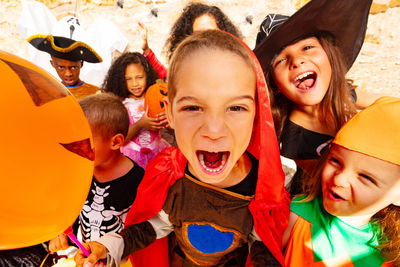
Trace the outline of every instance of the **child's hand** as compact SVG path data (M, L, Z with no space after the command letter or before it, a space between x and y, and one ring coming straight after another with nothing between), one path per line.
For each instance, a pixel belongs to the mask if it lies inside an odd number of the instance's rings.
M140 124L141 128L147 128L145 129L156 131L166 127L168 124L165 112L158 114L156 118L152 118L148 116L148 111L147 109L145 113L142 117L138 122Z
M50 252L56 252L60 250L64 250L68 248L69 247L68 240L68 236L63 233L62 233L55 238L49 241L49 248Z
M86 257L82 250L78 250L74 258L77 267L82 266L87 267L102 266L106 266L105 260L107 255L107 251L106 247L101 244L97 242L87 242L89 243L84 243L83 245L87 250L90 254L86 259Z
M157 116L157 119L162 128L168 127L168 123L167 116L165 112L161 112L163 113L159 113Z
M148 54L150 49L149 49L147 37L147 28L140 22L138 22L138 24L140 28L140 35L143 41L142 45L142 49L145 55L147 55Z

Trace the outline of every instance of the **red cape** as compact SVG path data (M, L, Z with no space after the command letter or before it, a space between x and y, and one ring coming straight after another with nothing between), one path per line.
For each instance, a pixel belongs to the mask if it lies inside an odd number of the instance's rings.
M279 148L275 132L264 75L257 59L251 50L243 43L251 54L257 82L257 108L252 137L247 150L259 160L258 180L255 197L249 205L249 209L253 216L255 229L257 233L267 247L277 260L284 266L284 258L281 251L281 243L282 235L287 226L289 215L290 196L283 185L285 177L281 165ZM137 196L128 214L125 225L133 224L145 221L153 217L161 210L166 199L170 186L183 176L187 161L178 148L168 147L148 164L144 177L139 187ZM152 265L148 261L161 253L154 251L149 251L143 255L144 265L138 265L135 267L150 266L169 266L163 262L159 262Z

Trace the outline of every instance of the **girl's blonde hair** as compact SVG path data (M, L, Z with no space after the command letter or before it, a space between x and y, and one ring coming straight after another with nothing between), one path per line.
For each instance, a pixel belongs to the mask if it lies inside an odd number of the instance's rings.
M372 217L371 224L378 226L373 228L378 238L379 245L377 248L384 259L393 262L396 266L400 266L400 207L395 205L390 205L377 213ZM320 159L314 171L308 179L303 179L303 191L306 196L302 201L303 202L311 201L322 194L321 187L321 174L326 161L330 153L330 149L327 149Z
M240 43L235 37L225 32L217 30L209 30L198 33L195 33L187 38L178 45L172 56L169 64L168 77L168 100L172 103L176 93L176 86L179 74L179 71L183 61L188 57L197 51L204 49L212 49L232 52L233 53L243 58L246 63L253 68L253 65L251 57L245 46Z
M356 113L356 109L354 101L351 97L350 91L354 88L352 81L345 78L347 69L341 53L339 49L335 44L333 37L328 34L323 34L323 33L316 36L321 44L327 55L332 69L332 74L329 86L325 96L319 105L319 110L318 117L321 124L328 126L333 125L336 133L346 121ZM283 128L295 104L278 91L272 76L272 67L267 76L267 80L271 103L272 113L274 120L278 141L280 141Z

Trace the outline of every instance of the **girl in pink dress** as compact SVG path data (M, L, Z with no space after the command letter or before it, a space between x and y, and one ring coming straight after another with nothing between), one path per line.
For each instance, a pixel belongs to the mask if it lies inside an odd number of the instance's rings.
M121 98L128 111L130 119L130 128L126 139L127 143L121 148L121 152L130 158L143 168L145 168L148 162L167 146L169 146L168 142L161 138L159 130L167 126L167 121L165 113L161 113L155 118L149 117L144 106L144 97L148 87L154 84L158 76L156 71L149 63L147 59L139 53L135 52L128 52L123 54L113 62L109 70L102 86L102 91L114 93Z

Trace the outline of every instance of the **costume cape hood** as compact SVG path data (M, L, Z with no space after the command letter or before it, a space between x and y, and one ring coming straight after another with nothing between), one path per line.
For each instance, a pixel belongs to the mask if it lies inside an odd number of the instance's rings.
M290 197L284 186L284 175L280 159L280 153L272 117L267 87L262 69L255 55L243 42L239 40L248 50L251 56L256 77L256 113L252 136L247 150L259 160L258 178L255 196L248 206L253 218L256 232L275 258L284 266L284 259L281 250L281 243L282 235L288 224ZM184 176L187 160L178 148L170 147L162 151L148 164L143 180L139 186L136 198L126 218L125 225L136 224L152 218L161 210L167 197L169 189L176 181ZM156 252L150 252L148 259ZM150 266L147 261L145 266Z

